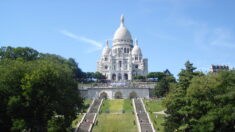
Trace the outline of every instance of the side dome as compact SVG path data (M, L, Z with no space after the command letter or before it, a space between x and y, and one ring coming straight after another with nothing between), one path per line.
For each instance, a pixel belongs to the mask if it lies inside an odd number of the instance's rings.
M131 54L132 52L132 55L142 56L142 53L140 47L138 45L138 41L136 40L134 47L134 49L133 47Z
M109 55L110 51L111 51L108 45L108 39L106 42L106 46L104 48L102 52L102 56Z
M131 34L124 24L124 18L125 17L121 16L121 23L119 27L116 31L113 38L113 42L114 46L116 44L132 44L133 41L132 38Z

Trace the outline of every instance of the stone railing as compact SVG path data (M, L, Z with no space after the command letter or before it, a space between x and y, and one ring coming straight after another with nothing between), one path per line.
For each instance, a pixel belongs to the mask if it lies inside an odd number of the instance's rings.
M135 83L105 83L101 84L98 84L78 85L78 88L81 89L96 88L154 88L156 84L147 84L139 83L141 84Z

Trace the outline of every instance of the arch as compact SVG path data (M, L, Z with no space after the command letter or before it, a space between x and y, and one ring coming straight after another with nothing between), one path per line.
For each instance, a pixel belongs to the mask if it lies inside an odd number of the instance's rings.
M120 72L118 75L118 80L122 80L122 76Z
M115 98L118 99L122 99L122 93L119 91L115 93Z
M101 92L99 96L100 99L107 99L108 97L107 93L105 92Z
M130 99L135 98L137 98L137 93L134 91L132 91L129 95L129 97Z
M116 80L116 74L112 74L112 80Z
M127 80L128 80L128 74L126 72L124 75L124 79Z

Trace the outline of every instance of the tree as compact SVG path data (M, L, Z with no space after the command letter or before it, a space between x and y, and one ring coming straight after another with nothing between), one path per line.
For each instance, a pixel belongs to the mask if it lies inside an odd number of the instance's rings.
M186 92L189 86L191 81L194 76L203 76L203 74L199 72L195 72L196 67L193 67L193 64L188 61L185 64L185 69L182 69L180 73L178 74L179 78L179 82L175 85L170 85L170 93L167 95L165 101L164 99L164 103L167 109L166 112L166 113L170 115L166 117L165 129L166 131L170 131L181 130L188 131L188 124L185 123L187 119L188 121L188 115L186 111L189 109L185 106L189 103L187 99Z
M167 109L166 112L168 115L166 118L165 127L165 131L173 131L196 132L200 131L207 132L214 132L235 131L235 121L234 123L235 115L233 113L235 109L235 71L224 71L217 74L210 74L205 75L199 72L194 72L195 68L188 61L186 64L186 68L181 71L179 75L179 82L175 84L170 87L170 91L165 100L164 99L164 103Z
M162 97L166 95L169 91L171 83L175 83L176 82L174 77L170 75L167 75L161 79L156 85L154 89L154 92L157 97Z
M78 66L77 62L72 58L70 58L69 57L68 62L71 67L71 68L75 74L76 80L79 81L83 81L85 77L85 75L82 71Z
M210 132L215 131L221 132L228 131L235 131L235 121L234 123L235 115L233 113L235 109L235 71L225 71L217 74L218 75L211 74L201 77L197 77L193 78L191 83L187 91L187 98L189 103L187 104L188 110L187 112L189 116L187 117L189 118L187 122L189 127L192 131L206 131Z
M192 78L196 75L197 75L197 73L193 71L196 70L196 67L193 67L193 64L188 61L185 63L185 69L182 69L178 76L179 76L179 83L180 87L184 89L185 90L187 89L189 85Z
M166 76L166 74L162 72L152 72L148 73L146 77L149 78L157 78L158 80L158 81L162 79L162 78Z
M23 47L14 48L9 46L7 47L1 47L0 50L0 59L6 59L4 58L13 59L20 59L28 61L38 59L40 56L39 52L31 48L27 47L23 48Z
M105 76L99 72L95 72L94 74L94 78L98 80L106 79L106 76Z
M136 80L141 80L143 81L147 78L145 76L139 75L138 76L134 76L135 81Z
M76 114L82 106L82 100L80 97L79 92L77 88L76 75L73 70L70 64L69 66L69 61L61 57L55 55L43 54L39 57L32 58L30 55L25 57L25 54L20 54L15 55L15 50L11 48L11 49L6 52L1 52L0 67L0 109L0 131L8 132L9 131L22 131L22 130L39 132L43 131L54 130L58 129L52 129L53 125L50 124L60 123L56 125L60 125L63 124L63 127L60 127L58 131L69 130L70 125ZM57 117L63 117L63 120L57 121L51 119Z

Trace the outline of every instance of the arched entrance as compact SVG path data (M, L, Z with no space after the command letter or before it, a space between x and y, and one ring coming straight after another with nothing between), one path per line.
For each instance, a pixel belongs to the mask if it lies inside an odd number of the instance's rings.
M133 91L129 94L129 97L130 99L135 98L137 98L137 93Z
M116 74L112 74L112 80L114 80L115 82L116 78Z
M118 80L122 80L122 76L120 72L118 75Z
M102 99L107 99L108 97L107 93L106 92L102 92L102 94L101 92L99 98Z
M124 79L127 80L128 80L128 74L126 72L124 75Z
M122 93L119 91L115 93L115 98L117 99L121 99L122 97Z

